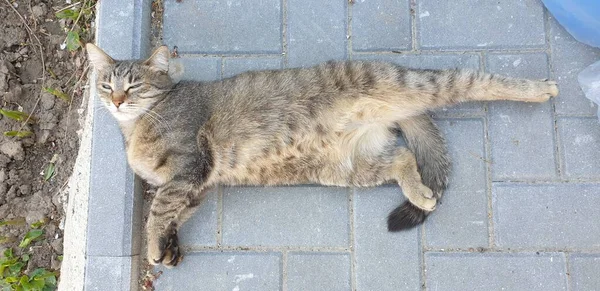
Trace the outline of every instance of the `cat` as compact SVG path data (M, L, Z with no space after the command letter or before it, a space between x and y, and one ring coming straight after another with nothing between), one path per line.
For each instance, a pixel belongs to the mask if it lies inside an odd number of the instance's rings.
M389 181L397 181L407 200L388 215L388 230L398 231L419 225L432 212L447 186L451 166L444 139L429 115L430 110L466 101L508 100L530 102L543 102L558 94L557 84L551 81L518 79L465 70L433 70L411 69L384 62L332 61L308 68L247 72L234 77L212 82L173 81L169 73L170 53L166 46L158 47L146 61L116 61L93 44L86 44L88 59L97 72L96 86L99 97L118 122L124 136L128 163L137 175L158 188L151 205L147 225L148 262L172 267L178 264L182 258L178 244L177 230L199 206L207 190L216 185L285 185L311 183L334 186L376 186ZM404 137L408 148L399 146L396 141L399 134Z

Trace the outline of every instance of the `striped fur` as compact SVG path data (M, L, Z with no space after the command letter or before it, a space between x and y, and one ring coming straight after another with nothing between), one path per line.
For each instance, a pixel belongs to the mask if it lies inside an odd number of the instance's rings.
M181 258L178 246L177 230L201 203L206 190L216 185L285 185L309 183L337 186L376 186L388 181L396 181L402 188L407 201L391 213L388 219L388 230L395 231L419 225L434 208L447 186L450 164L443 137L428 115L429 110L466 101L485 100L507 100L531 102L542 102L558 94L555 82L515 79L465 70L416 70L380 62L328 62L311 68L250 72L216 82L173 82L169 76L169 51L162 46L147 61L115 61L95 46L87 44L90 61L98 71L97 87L100 97L118 121L125 137L129 164L140 177L159 188L151 206L147 227L148 237L148 260L154 264L176 265ZM396 144L398 128L407 141L408 149L400 147Z

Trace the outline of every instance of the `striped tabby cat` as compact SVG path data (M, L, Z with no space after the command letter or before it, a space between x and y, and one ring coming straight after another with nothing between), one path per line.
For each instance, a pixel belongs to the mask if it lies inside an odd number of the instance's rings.
M555 82L508 78L479 72L455 70L426 70L410 69L387 63L350 61L325 63L311 68L250 72L219 81L209 82L173 82L169 74L169 51L165 46L158 48L146 61L116 61L92 44L86 44L89 59L98 72L96 83L100 98L119 123L125 138L128 161L135 173L159 189L152 203L147 224L149 263L175 266L181 259L176 232L203 200L206 190L216 185L285 185L311 183L335 186L376 186L388 181L397 181L408 199L388 216L388 229L394 232L419 225L434 208L447 186L450 164L443 137L428 115L429 110L466 101L506 100L532 102L543 102L559 93ZM408 149L399 147L396 142L400 133L406 138Z

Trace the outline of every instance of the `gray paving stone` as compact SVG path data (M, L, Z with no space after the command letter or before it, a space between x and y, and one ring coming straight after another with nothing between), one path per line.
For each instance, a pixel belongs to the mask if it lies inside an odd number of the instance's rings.
M176 290L220 291L259 290L263 291L276 290L281 290L281 254L277 253L227 252L201 252L199 253L187 253L183 261L175 268L171 269L159 267L163 274L153 283L157 290L171 291ZM119 290L117 289L105 289L109 290Z
M600 177L600 156L597 154L600 153L600 124L596 118L562 118L558 119L558 123L560 139L561 151L564 158L563 160L564 166L563 171L566 176L570 178L596 178Z
M288 66L293 67L310 66L325 61L333 59L345 59L347 55L347 25L346 21L347 7L347 1L298 0L287 0L287 32Z
M554 121L552 115L551 103L535 104L501 102L489 106L489 130L492 153L492 180L497 181L522 180L550 180L557 177L557 172L555 164Z
M543 79L548 78L549 73L547 53L533 53L511 54L489 53L486 56L486 68L487 72L497 74L518 78L537 79Z
M567 290L567 280L564 253L525 253L513 254L489 253L485 254L463 253L425 253L427 285L428 290L459 290L463 291L474 290L538 290L542 291L559 290Z
M554 77L558 82L560 93L556 101L556 110L557 114L566 115L596 115L597 108L586 98L577 81L577 75L589 65L600 59L600 49L591 47L577 41L560 26L552 17L550 20L550 37L552 52L552 60Z
M181 61L184 67L183 77L181 78L184 80L207 81L211 81L220 79L221 71L221 58L215 57L181 57L179 60Z
M164 1L164 14L163 34L164 42L171 47L177 45L180 53L210 53L214 54L229 53L278 53L282 52L281 38L282 16L280 0L249 1L237 0L218 0L213 1L191 0L187 1Z
M571 287L573 291L579 291L598 290L600 287L600 270L600 255L596 254L571 254L569 257L570 265Z
M455 248L488 247L488 220L487 207L488 201L486 193L486 169L484 160L486 156L484 146L484 136L483 121L476 119L451 120L438 120L437 123L447 139L449 151L453 162L453 169L450 181L450 185L437 208L427 219L425 225L425 237L427 245L434 248Z
M544 12L540 1L523 0L507 1L481 1L475 2L468 0L450 1L424 0L418 2L418 9L416 13L418 40L421 48L426 49L438 48L443 49L462 49L466 48L477 49L545 47Z
M355 1L352 7L352 46L354 51L380 51L403 50L411 49L412 45L411 36L411 19L408 0L377 0L373 1Z
M356 278L357 290L376 290L380 291L391 290L419 290L420 286L419 277L420 270L419 255L419 232L417 228L407 231L396 233L391 233L387 231L386 219L388 214L405 200L399 186L383 186L378 188L364 189L357 189L354 198L355 240L354 244L356 264Z
M440 55L430 54L355 54L352 59L361 60L367 60L391 62L400 65L413 68L428 69L451 69L458 68L478 70L480 65L479 56L475 54L444 54ZM456 105L451 107L438 109L436 114L441 115L484 115L484 110L483 103L474 102Z
M349 239L348 202L348 189L342 188L311 186L298 186L294 187L246 187L224 188L223 207L223 245L262 246L316 246L347 247Z
M596 223L600 220L600 212L597 206L600 202L600 184L576 184L530 185L503 183L493 183L493 200L494 228L497 245L503 248L544 248L575 249L598 249L600 245L600 224Z
M287 261L287 290L292 291L297 290L301 291L306 290L351 290L350 265L350 254L328 253L289 253Z
M96 37L96 44L111 56L116 59L135 59L147 56L150 46L148 35L150 34L150 20L151 4L143 0L137 0L125 2L118 0L106 0L99 6L98 17L98 29Z
M208 193L204 202L190 219L185 223L183 225L178 232L181 246L209 246L216 245L217 225L218 216L217 213L217 207L218 193L217 189L213 189Z
M489 102L489 130L492 154L492 180L497 181L534 179L539 180L549 180L557 177L557 172L555 164L554 121L552 114L552 102L538 103L506 102ZM489 72L518 78L543 79L548 77L548 62L546 53L534 53L530 54L487 54L486 67Z
M282 69L282 60L281 56L276 58L224 58L223 63L223 77L225 78L233 76L241 73L247 71L261 70Z
M136 272L138 268L139 256L127 257L105 257L87 256L85 274L85 283L84 290L88 291L93 290L103 291L106 290L131 290L138 286Z

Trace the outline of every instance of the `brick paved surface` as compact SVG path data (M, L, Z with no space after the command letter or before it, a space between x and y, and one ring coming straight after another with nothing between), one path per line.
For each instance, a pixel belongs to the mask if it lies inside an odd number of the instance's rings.
M520 77L557 79L562 93L558 99L544 104L476 103L441 109L435 113L437 121L447 138L454 165L450 188L436 211L423 226L410 231L392 234L386 231L386 215L404 199L398 187L387 186L371 189L328 188L319 186L219 188L212 192L205 204L180 232L186 255L182 264L174 269L166 269L156 284L157 290L417 290L600 290L600 206L600 125L593 114L597 111L584 97L576 82L577 72L600 58L600 51L576 42L549 15L539 0L492 1L384 0L325 1L321 0L186 0L164 1L163 40L170 47L177 46L186 66L185 79L216 80L249 70L307 66L330 59L384 60L419 68L441 68L462 67Z

